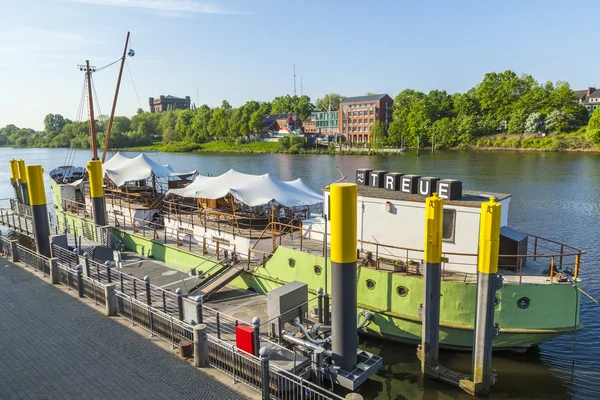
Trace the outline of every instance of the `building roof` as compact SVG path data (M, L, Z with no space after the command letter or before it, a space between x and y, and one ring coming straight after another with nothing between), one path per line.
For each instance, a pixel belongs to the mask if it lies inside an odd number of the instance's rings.
M263 117L263 123L265 123L270 122L268 123L274 122L274 121L283 119L287 120L288 116L293 116L297 114L293 113L287 113L285 114L268 114ZM299 117L297 117L298 121Z
M599 98L600 96L600 90L594 90L590 95L588 98Z
M586 97L587 93L587 89L585 90L574 90L574 92L578 98L583 99Z
M181 98L170 95L168 95L164 97L166 98L164 99L175 100L187 101L190 99L185 98Z
M367 101L380 100L386 96L389 96L386 94L378 94L374 95L364 96L350 97L346 98L339 103L345 103L358 102Z

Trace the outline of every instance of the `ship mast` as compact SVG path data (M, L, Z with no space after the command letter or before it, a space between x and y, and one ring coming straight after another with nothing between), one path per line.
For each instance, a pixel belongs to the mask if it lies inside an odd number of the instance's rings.
M92 92L91 79L91 75L93 71L95 71L96 67L90 67L89 60L86 60L86 64L85 69L86 74L88 91L89 109L89 130L91 145L92 160L98 160L96 134L94 113Z
M109 121L104 145L102 157L101 161L104 163L108 148L110 136L112 128L120 86L124 64L126 59L126 54L130 36L130 32L127 32L127 35L124 49L121 61L120 69L118 77L116 90L115 93Z

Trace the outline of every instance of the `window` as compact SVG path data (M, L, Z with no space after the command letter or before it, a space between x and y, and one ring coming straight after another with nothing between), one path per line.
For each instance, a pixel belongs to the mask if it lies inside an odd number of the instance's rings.
M353 116L357 116L357 112L355 110L353 113Z
M362 132L362 127L358 127L358 131L361 132Z
M372 117L369 121L372 125L374 121L374 120Z
M362 119L359 119L358 122L360 125L362 123Z
M456 210L448 209L443 209L443 230L442 237L443 241L450 242L454 242L455 238L455 228Z
M370 110L370 115L374 115L374 111L372 110Z
M365 132L369 132L369 127L367 127L369 126L365 127Z

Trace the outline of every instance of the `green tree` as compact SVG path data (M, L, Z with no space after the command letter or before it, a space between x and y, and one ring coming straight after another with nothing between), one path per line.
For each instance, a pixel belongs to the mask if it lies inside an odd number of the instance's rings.
M326 94L323 98L317 99L315 103L315 109L322 112L327 111L330 109L333 111L339 110L339 105L341 101L345 99L345 96L340 95L335 93L329 93L331 94Z
M372 147L378 150L383 147L386 141L385 126L383 122L378 120L374 124L371 129L369 136L370 143Z
M526 133L536 133L545 131L544 118L542 114L538 112L534 112L529 115L526 120L524 128Z

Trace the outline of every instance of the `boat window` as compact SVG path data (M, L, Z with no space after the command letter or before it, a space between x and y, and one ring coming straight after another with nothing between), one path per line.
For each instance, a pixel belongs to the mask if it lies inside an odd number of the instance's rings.
M443 216L443 232L442 237L443 241L450 242L454 242L455 238L455 228L456 210L444 209Z

